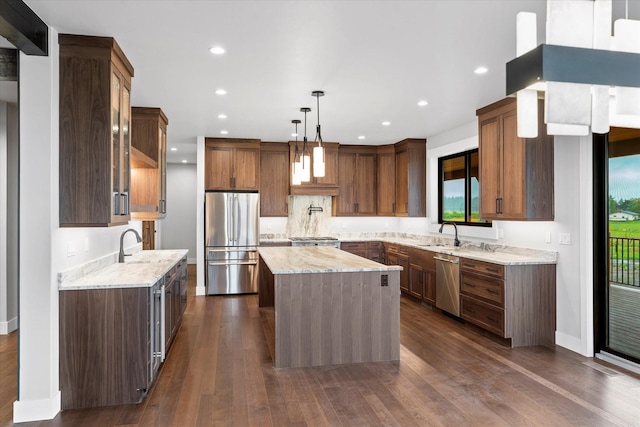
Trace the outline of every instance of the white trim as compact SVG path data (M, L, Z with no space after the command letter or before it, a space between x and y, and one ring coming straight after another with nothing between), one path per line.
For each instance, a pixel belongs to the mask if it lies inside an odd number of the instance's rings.
M18 326L18 317L16 316L9 320L0 322L0 335L7 335L17 330Z
M58 390L52 398L24 401L15 401L13 407L13 422L18 423L52 419L61 411L61 392Z
M587 357L592 357L592 354L585 354L583 351L583 343L581 339L558 331L556 331L555 338L556 345L560 346L577 353Z
M196 272L196 296L203 296L206 294L205 287L205 274L204 251L204 205L205 201L204 192L204 184L205 175L204 171L205 161L205 136L197 136L196 140L197 146L196 189L196 260L197 267Z
M605 352L601 351L601 352L595 354L595 357L599 359L610 363L640 375L640 365L615 355Z

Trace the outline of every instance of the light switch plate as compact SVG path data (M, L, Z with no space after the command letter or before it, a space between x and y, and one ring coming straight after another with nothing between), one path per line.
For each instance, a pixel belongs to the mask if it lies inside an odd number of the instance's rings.
M571 245L571 235L568 233L560 233L559 232L558 237L559 244L567 245Z
M68 242L67 249L67 256L70 257L75 256L76 252L76 246L75 242Z
M551 243L551 232L546 232L545 235L545 242L547 243Z

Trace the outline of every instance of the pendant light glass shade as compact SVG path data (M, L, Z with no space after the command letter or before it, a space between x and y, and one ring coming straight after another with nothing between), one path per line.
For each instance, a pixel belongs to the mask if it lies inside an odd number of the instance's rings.
M310 156L307 152L303 152L301 156L300 178L302 182L309 182L311 177L311 160Z
M325 161L324 148L322 145L321 129L319 117L319 98L324 95L324 91L313 91L311 95L317 97L317 113L316 140L318 144L317 146L313 148L313 177L325 177Z
M298 134L297 129L297 125L302 121L295 119L291 121L295 126L295 132L296 142L294 151L294 155L292 160L291 173L291 185L300 185L302 182L302 159L298 149L298 144L297 138Z

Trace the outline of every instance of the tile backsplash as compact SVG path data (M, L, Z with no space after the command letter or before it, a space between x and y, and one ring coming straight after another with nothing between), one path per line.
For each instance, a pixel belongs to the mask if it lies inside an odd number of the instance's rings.
M289 196L288 201L288 205L289 211L287 223L287 236L296 237L319 237L331 235L331 226L332 196ZM314 207L310 213L310 207Z

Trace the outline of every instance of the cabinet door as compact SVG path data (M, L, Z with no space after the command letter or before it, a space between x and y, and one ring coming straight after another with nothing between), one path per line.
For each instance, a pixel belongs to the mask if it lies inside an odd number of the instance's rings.
M270 145L266 145L261 149L260 156L260 215L264 217L288 216L288 205L289 183L290 166L289 161L289 147L285 144L277 144L285 146L280 150L276 150L275 143L263 143Z
M414 264L410 263L409 268L409 294L417 298L422 299L423 297L423 290L424 284L425 272L421 266Z
M392 152L379 152L377 160L377 214L380 216L395 216L395 193L396 189L395 178L395 153L392 148Z
M499 211L499 206L501 194L502 181L501 166L502 162L501 157L501 146L499 128L499 120L497 116L480 122L479 168L480 182L481 189L480 194L480 216L483 218L496 218Z
M396 198L395 214L399 216L408 216L408 151L404 150L395 153L396 188L395 196Z
M436 271L425 270L424 275L423 301L427 302L433 305L437 304L436 303Z
M165 216L167 211L166 202L166 152L167 148L166 133L166 129L160 128L158 129L159 136L158 164L159 194L159 213L161 217Z
M408 256L398 255L397 259L399 264L403 269L400 273L400 290L406 293L409 293L409 280L410 282L409 273L409 260Z
M524 164L526 156L525 149L525 140L517 137L517 115L515 109L513 111L506 113L502 116L502 168L503 172L502 189L501 211L503 218L512 218L517 219L526 217L525 195L528 193L525 187L525 175L526 165ZM548 167L553 168L552 164Z
M339 157L338 172L340 186L338 195L335 199L336 207L335 215L344 215L348 216L355 215L357 212L355 195L356 163L357 153L340 153Z
M259 190L259 168L260 164L259 155L259 150L251 148L235 148L234 153L233 170L232 181L234 190Z
M207 147L205 158L206 165L205 190L227 190L232 189L233 157L233 149L229 147Z
M129 155L130 151L129 125L130 117L130 90L125 86L123 77L117 71L113 71L111 89L112 93L111 100L112 106L111 110L112 126L112 154L111 158L112 166L112 211L111 223L118 223L128 222L129 218L130 170L130 160Z
M356 213L359 215L376 215L376 154L358 154L355 170L355 182L356 204Z

